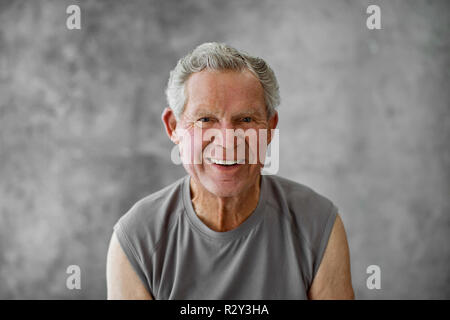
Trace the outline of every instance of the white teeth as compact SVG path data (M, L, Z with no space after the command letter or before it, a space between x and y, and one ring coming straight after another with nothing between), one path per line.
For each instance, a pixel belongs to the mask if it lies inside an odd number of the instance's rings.
M210 158L208 158L209 161L215 164L226 165L242 164L245 161L243 160L222 160Z

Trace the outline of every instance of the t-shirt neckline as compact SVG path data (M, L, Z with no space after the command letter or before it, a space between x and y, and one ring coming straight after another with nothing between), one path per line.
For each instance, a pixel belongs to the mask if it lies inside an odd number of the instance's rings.
M210 238L221 239L231 239L240 237L245 234L259 223L264 214L265 204L267 197L267 182L263 175L261 175L260 184L260 193L258 203L254 211L237 227L231 230L223 232L219 232L211 229L199 218L195 212L191 201L190 190L190 176L188 175L184 178L183 185L183 201L188 218L197 231Z

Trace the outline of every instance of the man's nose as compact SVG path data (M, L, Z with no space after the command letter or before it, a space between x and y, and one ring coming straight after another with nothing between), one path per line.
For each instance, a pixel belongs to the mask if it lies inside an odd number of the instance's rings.
M226 124L218 128L217 135L214 140L214 144L221 147L225 149L234 149L237 145L238 141L237 140L235 128L230 124Z

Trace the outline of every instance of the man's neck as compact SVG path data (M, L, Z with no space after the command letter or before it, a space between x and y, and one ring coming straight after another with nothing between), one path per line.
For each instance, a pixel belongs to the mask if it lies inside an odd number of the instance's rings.
M190 187L192 203L197 216L211 229L215 231L222 232L228 231L237 227L249 217L258 204L260 192L260 182L261 176L259 176L256 184L256 188L251 187L235 197L218 197L204 189L204 187L196 183L191 179Z

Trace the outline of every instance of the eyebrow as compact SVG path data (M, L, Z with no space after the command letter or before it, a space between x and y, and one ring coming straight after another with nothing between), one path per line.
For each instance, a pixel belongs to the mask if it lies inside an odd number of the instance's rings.
M234 117L251 116L258 116L263 117L264 115L259 111L252 109L247 109L249 110L244 110L240 112L236 115Z
M201 109L191 113L191 115L195 116L196 117L212 116L216 115L216 113L212 111L204 109Z

